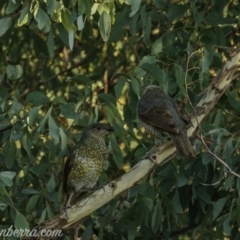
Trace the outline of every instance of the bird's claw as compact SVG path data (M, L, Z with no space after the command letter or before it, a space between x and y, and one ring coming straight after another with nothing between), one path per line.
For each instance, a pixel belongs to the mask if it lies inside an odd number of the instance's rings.
M82 189L83 191L88 192L101 189L102 187L104 190L104 185L100 185L99 187L95 187L87 188Z
M67 218L68 218L68 209L71 208L71 205L66 204L65 208L63 213L65 213Z
M147 152L144 156L140 157L140 160L147 159L151 161L152 163L157 164L156 159L156 155L152 154L150 153L152 152Z

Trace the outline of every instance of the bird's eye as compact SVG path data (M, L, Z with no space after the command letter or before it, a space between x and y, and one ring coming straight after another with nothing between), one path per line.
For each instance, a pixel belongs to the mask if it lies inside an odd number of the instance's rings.
M97 130L101 130L101 127L97 127Z

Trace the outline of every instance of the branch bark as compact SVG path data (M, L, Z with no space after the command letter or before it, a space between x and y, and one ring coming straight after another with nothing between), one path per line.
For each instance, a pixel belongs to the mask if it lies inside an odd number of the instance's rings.
M64 213L61 217L59 214L47 221L43 223L41 229L58 229L60 228L65 229L70 228L77 222L81 221L93 212L107 203L117 196L136 184L149 173L150 173L155 166L149 159L144 159L137 164L128 172L119 178L109 183L102 189L96 191L87 198L83 199L68 210L68 218ZM230 87L231 83L240 70L240 48L235 53L224 65L221 71L214 79L204 92L201 99L195 108L191 115L192 127L188 129L188 136L192 136L197 129L199 125L215 105L226 90L226 89ZM158 165L162 165L172 159L176 154L176 149L172 141L168 141L156 153L155 160Z

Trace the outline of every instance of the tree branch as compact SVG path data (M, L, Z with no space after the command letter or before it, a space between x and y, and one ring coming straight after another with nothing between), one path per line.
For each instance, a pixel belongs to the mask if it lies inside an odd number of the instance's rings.
M61 228L65 229L70 228L76 222L82 220L96 210L104 205L123 192L132 187L148 174L149 174L156 165L149 160L145 159L137 164L128 172L123 175L123 176L108 184L102 189L96 191L85 199L83 199L68 210L68 217L64 213L61 217L59 214L49 220L44 222L40 231L43 229L57 229ZM192 136L199 126L199 125L209 113L232 82L233 78L240 69L240 50L238 50L224 65L221 72L215 77L213 81L204 92L203 97L194 109L191 116L192 127L188 129L188 136ZM156 153L154 159L158 165L162 165L172 159L176 154L176 149L172 141L167 141Z

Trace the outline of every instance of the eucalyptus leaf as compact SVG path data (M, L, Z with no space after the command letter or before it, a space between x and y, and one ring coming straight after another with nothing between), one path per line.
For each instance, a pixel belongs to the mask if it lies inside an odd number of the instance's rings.
M100 30L101 35L104 41L108 41L109 37L110 37L111 25L111 19L108 13L104 11L103 11L99 19L98 25Z

